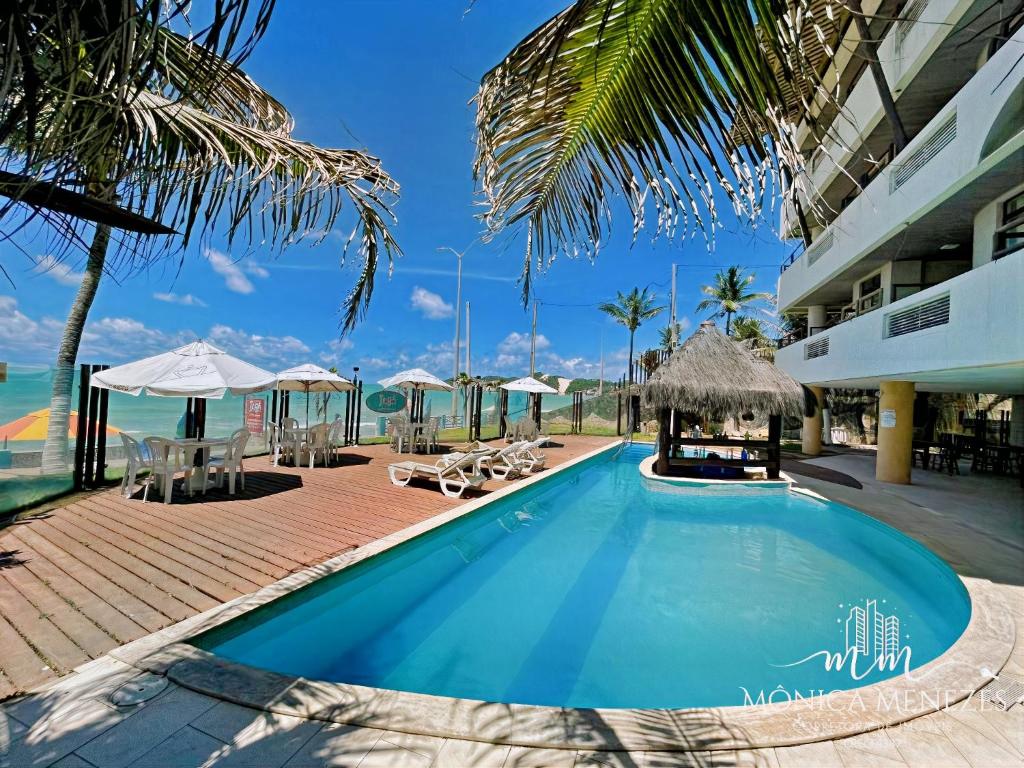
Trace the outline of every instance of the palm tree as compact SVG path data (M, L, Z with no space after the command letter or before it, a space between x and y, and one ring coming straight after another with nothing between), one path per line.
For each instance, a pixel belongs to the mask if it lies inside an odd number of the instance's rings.
M636 331L642 323L655 317L664 310L665 306L653 306L656 298L654 293L648 294L647 287L642 290L635 288L627 295L617 291L616 301L599 304L598 309L614 319L617 323L626 327L629 331L629 354L628 379L630 386L633 381L633 364L634 337Z
M453 383L458 391L461 391L463 402L463 409L462 407L464 425L468 430L468 419L469 407L468 403L469 389L473 382L472 378L468 373L463 371L458 376Z
M713 317L726 317L725 335L730 335L732 316L751 303L759 301L770 301L772 295L768 293L749 291L756 277L754 274L744 275L742 267L732 266L724 272L720 271L716 274L714 285L703 285L700 290L708 297L697 305L696 312L703 312L713 308Z
M476 98L477 152L473 168L486 200L485 222L492 234L517 223L527 227L523 294L528 293L533 259L542 264L561 253L594 255L598 244L607 241L611 196L621 195L629 205L636 230L655 217L657 233L671 235L678 227L710 234L716 219L713 184L721 188L743 217L758 219L766 193L778 192L797 202L807 183L801 151L815 148L796 145L800 105L819 96L837 106L815 58L831 45L851 16L841 2L824 14L810 11L813 0L751 0L745 3L716 0L576 0L517 44L482 80ZM823 144L826 136L813 136L810 143Z
M762 348L768 346L771 342L765 331L763 322L757 318L745 316L737 316L733 324L732 331L733 340L749 342L751 347L756 348Z
M140 0L113 4L92 0L16 1L0 12L0 38L11 43L0 47L0 64L6 76L0 85L1 193L11 198L0 210L5 218L45 186L53 200L71 197L77 205L61 208L43 204L42 214L65 242L61 257L90 239L83 279L70 311L57 356L51 399L51 415L43 459L44 471L65 471L73 370L85 323L103 273L143 268L158 257L175 252L219 224L231 242L236 238L281 249L307 236L322 242L348 204L355 210L362 270L345 302L343 330L351 329L368 305L379 255L399 253L387 226L398 187L376 159L359 151L321 148L292 137L293 120L284 107L237 68L266 27L273 1L214 4L213 19L204 30L189 30L186 0ZM110 211L134 225L141 222L180 233L180 238L113 235ZM241 34L247 22L254 29L248 37ZM107 256L112 243L119 258Z
M670 323L669 325L659 330L659 341L661 349L667 352L672 352L679 343L683 329L682 324L677 322L674 325Z

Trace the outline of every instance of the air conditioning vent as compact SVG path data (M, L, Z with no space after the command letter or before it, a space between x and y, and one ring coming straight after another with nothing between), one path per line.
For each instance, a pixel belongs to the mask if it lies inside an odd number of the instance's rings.
M806 250L808 267L813 264L833 247L835 242L835 234L834 230L821 236Z
M909 155L898 163L892 164L890 175L890 194L896 191L908 181L945 147L955 139L957 134L957 114L954 110L943 123Z
M805 359L812 359L828 355L829 351L829 336L822 336L811 339L805 344L804 351L804 355Z
M906 309L887 315L885 319L885 338L890 338L949 323L950 297L948 293L939 297Z

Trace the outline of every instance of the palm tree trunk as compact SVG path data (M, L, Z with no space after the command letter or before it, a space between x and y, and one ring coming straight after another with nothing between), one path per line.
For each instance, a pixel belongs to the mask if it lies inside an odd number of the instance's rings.
M726 336L730 336L731 326L731 322L732 312L727 310L726 315L727 321L725 331Z
M635 331L631 329L630 334L629 354L628 369L628 383L630 391L633 381L633 363L634 341L634 337Z
M857 30L862 42L866 46L868 65L873 79L888 123L893 135L893 142L896 154L903 150L910 141L901 119L884 73L878 53L878 45L870 36L869 26L861 7L861 0L847 0L847 6L852 13Z
M48 430L42 457L42 473L63 473L68 471L68 434L76 360L85 323L101 278L110 236L110 226L97 225L90 248L85 272L66 322L57 357L52 386Z

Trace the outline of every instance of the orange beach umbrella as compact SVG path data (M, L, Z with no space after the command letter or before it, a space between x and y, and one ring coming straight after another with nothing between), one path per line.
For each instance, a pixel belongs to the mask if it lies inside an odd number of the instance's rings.
M30 413L6 424L0 425L0 440L16 441L21 440L34 440L41 441L46 439L49 423L50 408L45 408ZM69 438L77 437L78 411L71 411L68 434ZM106 430L108 436L116 435L122 430L108 424Z

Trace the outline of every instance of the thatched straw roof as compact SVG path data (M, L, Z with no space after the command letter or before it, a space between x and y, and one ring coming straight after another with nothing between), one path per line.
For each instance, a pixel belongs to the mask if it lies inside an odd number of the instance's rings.
M656 370L643 388L644 403L655 408L673 408L702 415L717 420L748 413L761 417L774 414L801 416L805 408L805 391L801 384L770 362L754 355L747 345L733 341L716 328L713 322L707 321Z

